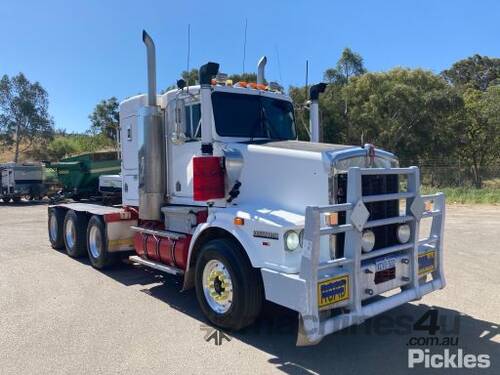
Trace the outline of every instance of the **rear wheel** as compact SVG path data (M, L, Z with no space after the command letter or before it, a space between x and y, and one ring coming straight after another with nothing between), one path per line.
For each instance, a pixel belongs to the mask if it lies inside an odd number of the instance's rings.
M64 241L67 253L71 257L75 258L83 256L86 252L86 239L87 219L86 215L82 213L78 213L70 209L66 214L64 222Z
M64 214L63 210L54 208L49 208L48 219L48 230L49 238L52 248L60 250L64 248L63 230L64 218Z
M222 328L233 330L239 330L251 324L259 315L262 305L263 297L261 277L258 270L253 268L250 263L239 243L230 239L217 239L208 242L202 248L196 264L195 273L195 282L197 298L203 312L212 323Z
M86 236L87 240L87 249L90 261L93 267L99 269L103 269L115 263L118 258L115 254L108 252L106 229L104 221L101 216L93 215L89 221L88 224Z

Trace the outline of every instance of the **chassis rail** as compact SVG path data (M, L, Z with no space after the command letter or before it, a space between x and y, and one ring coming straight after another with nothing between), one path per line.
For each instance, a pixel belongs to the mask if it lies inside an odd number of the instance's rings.
M445 279L443 269L443 228L445 213L445 198L443 193L420 196L420 182L418 167L402 168L374 168L366 169L354 167L348 170L347 203L318 207L307 207L306 212L302 259L298 279L304 282L305 292L300 296L304 301L299 308L300 318L297 345L313 344L324 336L354 324L360 324L368 318L410 301L419 299L424 295L445 286ZM386 256L391 254L399 254L402 262L409 267L409 275L401 278L406 281L399 286L402 292L374 301L369 300L369 289L364 289L362 277L367 271L366 266L362 269L363 262L374 258ZM406 223L412 228L409 243L396 245L366 253L361 252L361 238L363 229L395 223ZM408 186L407 191L393 194L362 196L361 179L362 175L387 175L390 174L407 175ZM342 307L343 313L334 317L325 317L325 308L319 307L318 301L320 293L318 282L340 275L349 277L344 285L347 290L347 298L327 308ZM389 200L406 200L406 215L378 220L367 221L369 213L364 203L384 201ZM345 233L344 257L320 263L320 236ZM430 250L434 252L434 265L431 272L432 280L428 281L419 272L419 256ZM322 213L346 212L346 224L327 226L322 225ZM432 218L430 237L423 239L419 239L420 220L427 217ZM433 202L433 210L426 210L426 202Z

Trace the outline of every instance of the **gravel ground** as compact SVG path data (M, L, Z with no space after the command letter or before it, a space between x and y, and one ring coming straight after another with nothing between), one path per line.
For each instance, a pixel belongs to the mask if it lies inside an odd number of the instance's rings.
M408 373L408 342L414 336L430 337L424 331L395 329L394 322L415 323L432 305L437 309L440 328L437 337L458 337L458 346L435 347L424 345L418 347L430 349L432 353L443 353L445 347L456 353L459 347L465 353L490 355L491 368L478 370L442 369L438 373L461 373L500 374L500 206L448 206L446 225L446 261L447 287L416 302L407 304L368 321L360 326L328 336L317 347L295 348L296 317L291 311L267 303L261 319L246 331L232 335L219 346L204 340L206 322L200 312L193 291L179 293L180 280L158 272L125 264L103 273L91 268L86 260L75 260L49 247L46 230L46 205L24 202L16 206L0 204L0 374L138 374L185 374L204 373L233 374L288 373L292 374L313 373L351 374ZM422 368L411 369L411 373L428 373Z

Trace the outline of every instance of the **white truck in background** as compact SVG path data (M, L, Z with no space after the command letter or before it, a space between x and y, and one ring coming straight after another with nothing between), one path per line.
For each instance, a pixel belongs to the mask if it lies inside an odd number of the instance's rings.
M41 199L46 195L48 188L44 181L44 169L42 163L20 163L11 162L0 164L0 200L6 203L12 201L17 204L24 197L30 200L35 199Z
M319 136L318 96L325 88L322 83L311 88L311 133L313 142L297 141L292 101L276 83L265 84L264 76L265 58L259 62L257 82L231 82L218 72L219 64L207 63L200 68L200 85L187 87L181 79L177 88L161 95L156 92L155 46L148 33L142 32L147 49L148 73L148 94L131 97L120 104L122 205L113 206L79 203L51 205L48 211L49 240L54 248L65 249L71 257L88 256L94 268L103 269L133 250L130 261L184 277L184 289L195 287L200 307L210 322L224 329L237 330L251 324L259 314L265 299L299 312L298 345L317 343L322 337L444 287L443 252L444 195L421 195L418 167L400 168L396 156L367 144L363 147L317 143ZM419 239L419 224L424 217L432 221L430 235ZM390 290L391 296L376 299Z

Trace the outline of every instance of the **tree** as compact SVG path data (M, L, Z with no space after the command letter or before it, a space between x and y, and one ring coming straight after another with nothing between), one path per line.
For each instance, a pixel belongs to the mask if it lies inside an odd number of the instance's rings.
M91 132L94 134L102 134L114 141L116 146L118 142L119 118L119 104L116 97L112 97L108 99L100 101L89 116L91 123Z
M53 131L53 120L48 111L48 94L44 88L38 82L32 83L25 77L23 73L19 73L18 75L10 78L5 74L0 81L0 132L2 141L7 145L15 147L14 162L18 162L20 151L20 145L26 146L22 151L30 149L36 139L44 139L52 137Z
M350 120L353 125L352 132L352 139L364 140L394 152L403 160L413 163L417 163L430 159L445 159L455 151L456 143L457 126L453 118L462 107L462 102L459 92L450 87L442 78L428 71L397 68L385 73L368 73L352 79L350 83L345 87L344 94L350 97Z
M345 126L345 135L348 142L351 139L350 132L351 127L348 112L348 108L349 98L346 92L342 92L343 88L347 85L352 77L359 76L367 72L363 64L363 59L360 54L354 52L349 48L345 48L343 51L341 56L337 63L335 68L327 69L324 75L324 79L328 81L332 86L330 90L330 94L333 95L342 93L344 100L343 106L344 116L343 122Z
M242 73L240 74L232 74L228 76L228 79L232 80L235 85L238 82L257 82L257 77L256 73Z
M463 130L459 138L460 142L459 153L460 157L470 169L472 173L473 182L476 188L482 188L483 168L495 161L500 157L500 85L491 86L484 92L471 88L465 91L464 96L464 115Z
M304 87L297 87L291 86L288 91L289 96L291 97L294 104L295 119L298 138L300 140L308 141L310 139L309 128L309 114L304 104L306 103L306 99Z
M82 151L74 137L68 136L60 136L54 138L53 142L50 142L46 150L46 158L52 160L56 161L69 156L73 154L77 154Z
M360 54L354 52L349 48L345 48L343 51L341 56L337 63L335 68L331 68L326 70L324 74L324 79L330 83L344 85L348 83L350 78L356 76L366 73L366 70L363 64L363 59Z
M195 85L199 82L199 73L198 69L194 68L190 70L192 71L183 71L181 75L184 80L188 86Z
M477 54L454 63L450 69L442 71L441 75L451 84L464 89L471 88L485 92L490 84L500 83L500 58L491 58Z

